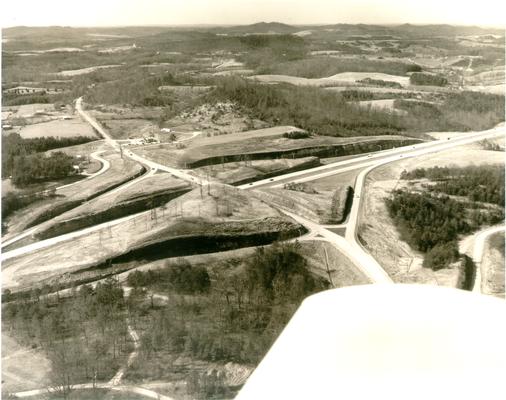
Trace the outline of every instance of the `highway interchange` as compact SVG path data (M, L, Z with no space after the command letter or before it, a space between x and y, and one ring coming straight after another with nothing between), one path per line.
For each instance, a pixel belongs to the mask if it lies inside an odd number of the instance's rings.
M329 243L345 256L375 284L393 284L392 280L377 261L361 245L357 238L357 230L367 174L375 168L408 157L416 157L449 149L485 139L504 135L504 124L493 129L480 132L464 133L456 138L444 139L391 149L359 156L310 169L290 173L244 185L238 187L243 190L252 190L257 188L280 187L289 182L307 182L353 170L361 169L356 179L353 203L346 223L338 226L346 231L343 236L333 232L325 226L306 219L290 210L277 208L282 212L302 225L308 230L308 234L302 236L299 240L322 240ZM76 111L102 135L107 143L116 151L144 165L149 170L146 174L114 190L118 191L135 184L160 170L197 185L208 185L209 181L190 174L185 171L159 164L134 153L130 150L123 150L120 146L82 107L82 97L76 101ZM2 261L35 251L126 221L149 211L145 211L102 224L41 241L3 253L0 257ZM137 334L129 325L129 332L134 340L135 348L129 357L129 361L108 383L96 384L88 383L77 386L83 388L100 387L125 392L138 393L148 397L170 400L171 398L141 387L121 385L121 379L126 368L137 354L138 340ZM481 262L485 240L490 234L503 230L504 226L485 229L474 242L473 257L478 266ZM16 393L14 395L20 398L36 396L46 392L46 388ZM101 158L97 152L92 157L102 162L101 170L85 179L91 179L109 168L107 160ZM5 246L34 233L37 226L1 244ZM474 291L480 291L480 275L478 270Z
M362 247L357 238L357 231L361 206L364 195L364 185L367 174L375 168L405 158L416 157L449 149L485 139L498 137L504 135L504 123L492 129L479 132L463 133L457 137L453 137L380 151L363 155L317 167L278 176L239 186L243 190L250 190L258 188L281 187L287 183L295 183L306 182L359 169L361 170L356 179L353 203L346 223L339 226L345 230L344 237L331 231L324 226L308 220L290 210L278 209L304 226L312 233L309 237L328 241L341 252L374 283L394 283L378 262ZM167 172L194 185L209 185L206 179L194 176L183 170L160 164L134 153L130 149L123 150L116 140L112 138L102 126L83 109L81 97L76 102L76 110L105 140L115 151L121 152L129 158L144 165L148 170L146 174L114 190L118 191L156 173L158 170ZM1 257L2 261L44 248L132 219L143 213L138 213L98 225L41 241L3 253ZM2 247L15 242L35 232L35 227L2 244ZM95 176L107 168L105 162L103 167ZM94 152L94 158L98 159L98 154Z

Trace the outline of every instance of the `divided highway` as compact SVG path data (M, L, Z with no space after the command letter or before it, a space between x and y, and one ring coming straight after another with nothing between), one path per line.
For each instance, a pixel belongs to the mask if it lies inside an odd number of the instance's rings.
M334 245L368 276L372 282L383 283L392 283L391 279L374 258L367 252L363 248L357 240L357 229L364 186L366 176L372 169L403 158L412 157L438 152L488 138L498 137L504 135L504 123L497 127L489 130L479 132L463 133L457 137L428 142L386 150L297 172L290 173L244 185L239 186L240 189L247 190L265 187L279 187L288 182L306 182L356 169L365 168L357 177L355 187L355 196L347 223L342 225L346 229L345 238L330 231L323 226L307 220L287 210L283 211L312 231L316 231L323 238ZM39 242L1 254L1 259L4 260L18 256L68 240L107 226L117 224L134 217L134 215ZM200 185L207 185L209 181L194 176L182 170L157 163L138 155L127 149L122 153L129 158L149 167L154 174L158 170L165 171L187 181ZM76 109L80 115L94 127L116 151L121 151L119 144L90 116L82 109L82 97L76 100Z

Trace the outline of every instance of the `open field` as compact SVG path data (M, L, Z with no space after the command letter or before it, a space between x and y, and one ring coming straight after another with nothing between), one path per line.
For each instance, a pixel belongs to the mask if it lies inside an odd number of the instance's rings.
M132 261L139 257L145 260L193 254L261 244L268 244L282 235L293 236L300 233L300 226L259 200L250 193L244 193L234 188L215 184L210 187L210 194L204 189L201 195L199 188L184 195L153 212L144 212L122 222L105 226L86 235L76 237L69 241L59 243L32 253L3 261L3 287L21 288L64 275L70 280L73 272L88 268L99 266L108 259L115 263Z
M284 189L260 189L258 196L267 202L293 212L315 222L323 224L335 224L343 222L344 212L348 191L348 186L339 187L334 190L326 191L320 191L316 193L311 192L312 190L311 185L307 185L308 187L307 192Z
M24 126L20 131L21 137L25 139L39 137L78 137L76 136L97 137L90 125L78 119L74 119L72 120L59 120Z
M341 86L345 85L352 86L359 85L359 81L367 78L377 80L382 80L388 82L394 82L399 84L404 87L409 85L409 77L405 77L380 73L368 72L345 72L322 78L307 78L285 75L255 75L248 78L264 83L272 84L273 83L287 83L295 85L308 86L328 87L333 86Z
M142 179L137 183L124 189L120 188L106 193L64 213L57 216L39 226L35 236L40 240L77 230L146 210L163 204L183 194L192 189L188 183L165 173L161 173Z
M73 70L68 70L59 72L59 75L66 77L72 77L80 75L87 74L94 72L100 69L102 69L120 67L120 65L102 65L100 66L95 66Z
M103 157L109 161L111 165L109 169L103 173L91 179L84 180L74 185L62 188L56 191L56 197L44 200L34 203L27 207L19 210L12 214L6 222L7 224L8 234L2 239L7 240L15 236L24 230L39 223L52 218L66 211L79 205L85 201L125 182L132 179L143 172L142 167L138 164L129 160L120 158L119 154L113 153L103 155Z
M356 177L360 170L353 170L351 171L307 182L295 187L291 190L287 188L281 188L261 189L256 192L269 203L274 204L284 209L298 214L309 220L322 224L336 224L344 222L347 215L349 205L346 200L353 194L349 191L354 187Z
M47 385L50 366L50 362L42 352L36 348L30 348L29 345L22 345L16 339L16 332L5 331L2 323L2 358L1 362L2 366L2 396L6 398L6 394L19 391L34 389L38 389Z
M235 161L281 158L281 157L294 158L312 156L327 157L362 153L368 151L389 148L416 142L420 140L401 136L373 136L346 138L319 136L301 139L291 139L280 137L282 131L277 131L276 137L271 134L250 139L245 132L233 135L226 135L208 139L193 143L187 149L177 149L172 145L161 145L152 147L138 148L135 151L147 158L168 165L192 168ZM205 140L211 143L214 139L222 143L216 144L200 144ZM233 138L243 140L229 140Z
M12 106L2 107L2 120L12 117L17 118L33 116L36 112L40 111L45 112L49 112L54 111L54 104L40 104L36 103L34 104L29 104L18 106ZM4 116L4 112L6 113Z
M196 168L192 171L199 176L206 179L214 179L220 182L235 185L239 185L279 175L320 165L318 158L314 157L304 157L306 158L293 159L259 160L244 162L235 162L227 163L217 166L209 166Z
M460 280L458 268L448 268L435 271L426 268L422 268L423 254L414 250L406 243L401 240L398 231L389 215L384 201L394 189L398 189L406 185L406 181L400 181L399 178L402 171L417 168L427 168L437 166L459 166L504 163L504 154L501 152L478 150L472 145L416 158L410 158L379 167L369 174L366 182L365 193L366 198L361 211L360 223L358 231L359 237L366 248L378 261L395 282L413 282L443 285L456 287Z

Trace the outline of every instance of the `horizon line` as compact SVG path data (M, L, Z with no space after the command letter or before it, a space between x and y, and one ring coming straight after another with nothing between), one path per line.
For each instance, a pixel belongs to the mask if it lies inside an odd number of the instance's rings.
M388 27L396 27L404 25L409 25L421 27L426 26L434 26L471 27L485 29L495 29L506 30L506 26L479 24L460 24L428 22L418 23L403 22L381 23L383 24L360 22L353 23L341 22L315 23L295 23L291 24L278 21L272 21L268 22L262 21L244 24L228 23L218 23L214 24L204 23L187 23L165 24L113 24L109 25L105 24L91 25L67 25L63 24L39 25L12 25L2 26L1 29L24 28L98 28L106 29L109 28L134 28L151 27L155 28L194 27L244 27L263 23L268 24L280 24L293 27L310 27L308 26L320 27L338 25L348 25L353 26L362 25Z

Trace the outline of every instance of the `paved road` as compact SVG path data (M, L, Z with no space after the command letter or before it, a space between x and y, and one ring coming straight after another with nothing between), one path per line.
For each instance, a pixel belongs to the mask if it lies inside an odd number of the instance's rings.
M486 131L463 133L460 136L448 139L443 139L390 149L333 163L301 171L294 172L238 186L241 189L249 189L265 187L281 187L284 183L293 182L305 182L353 170L371 166L375 166L405 158L418 156L432 152L442 151L452 147L470 143L482 139L504 135L504 126L500 126Z
M137 216L150 213L152 211L150 210L134 214L133 214L114 220L97 225L92 226L87 228L51 238L36 242L29 245L5 252L0 255L0 260L3 261L16 257L60 243L66 241L91 233L95 231L113 226L137 217Z
M367 173L378 166L404 158L417 156L440 151L484 139L503 135L504 125L490 130L479 132L466 133L459 137L447 140L442 140L394 149L374 154L370 157L365 156L303 171L283 175L273 179L289 182L293 179L300 179L300 175L304 175L304 179L313 180L321 177L322 171L326 174L337 174L349 167L351 163L359 163L363 160L371 159L372 164L358 175L355 190L355 197L347 224L346 239L354 249L351 256L357 260L378 264L371 255L364 251L356 239L357 224L364 182ZM39 242L2 254L1 259L4 260L21 255L92 232L95 230L114 225L135 217L137 215L132 215L123 218ZM137 161L154 169L163 170L188 181L204 185L209 183L204 179L197 178L183 171L153 162L126 150L124 154ZM261 186L257 184L240 186L243 190ZM341 242L338 235L331 232L336 242ZM84 115L88 116L83 110ZM269 180L269 184L273 183Z
M110 162L99 155L105 151L97 151L99 152L92 153L91 157L98 161L102 163L102 168L95 173L90 175L84 179L73 183L57 187L56 189L57 191L61 189L76 185L93 178L107 171L110 167ZM6 241L2 241L1 246L2 248L18 241L26 237L31 235L37 231L38 227L37 226L30 229ZM45 191L40 193L48 192L50 191Z
M133 218L143 213L138 213L91 227L34 243L23 247L6 252L1 254L0 259L2 261L25 254L90 233L97 230L118 224ZM115 193L135 184L144 179L155 174L159 170L167 172L177 177L193 184L204 185L210 184L206 179L196 177L184 171L174 168L165 166L140 156L127 149L123 151L124 155L144 165L149 169L148 173L134 180L123 185L104 195L109 195ZM76 109L80 115L98 131L103 136L107 143L113 147L116 151L121 152L119 144L113 139L108 134L90 115L83 110L82 105L82 98L76 99ZM34 233L38 229L35 227L2 244L2 246L15 242ZM95 157L99 156L96 152ZM90 179L91 177L85 178Z
M360 270L374 283L393 283L393 281L372 256L358 248L356 248L354 244L349 242L344 238L326 229L321 225L313 222L291 212L285 210L281 210L286 214L313 232L315 232L333 245L355 264L355 266Z
M361 245L357 239L357 231L366 177L369 172L378 167L405 158L409 158L442 151L455 147L471 143L486 138L491 138L504 135L504 125L486 131L467 133L455 138L446 139L393 149L371 155L360 157L306 170L288 174L250 184L239 186L243 189L248 189L262 187L278 187L287 182L305 182L345 172L351 169L364 168L356 178L354 199L347 223L340 226L346 227L345 238L329 231L323 226L286 211L286 213L310 230L316 231L327 241L333 244L341 251L363 272L375 283L392 283L391 279L378 263Z
M206 185L210 183L205 179L196 177L182 170L166 166L152 161L132 152L132 150L124 149L123 154L132 159L144 165L148 166L148 168L156 169L170 173L175 176L189 182L201 185ZM101 134L109 145L119 152L121 151L120 144L110 136L104 128L82 108L82 97L76 100L76 109L81 116Z
M89 175L85 178L81 180L77 181L73 183L57 187L56 190L62 189L65 188L76 185L100 175L107 171L110 167L110 162L99 155L105 152L105 150L101 150L103 151L98 151L91 154L91 157L96 160L100 162L102 165L101 169L95 173Z

